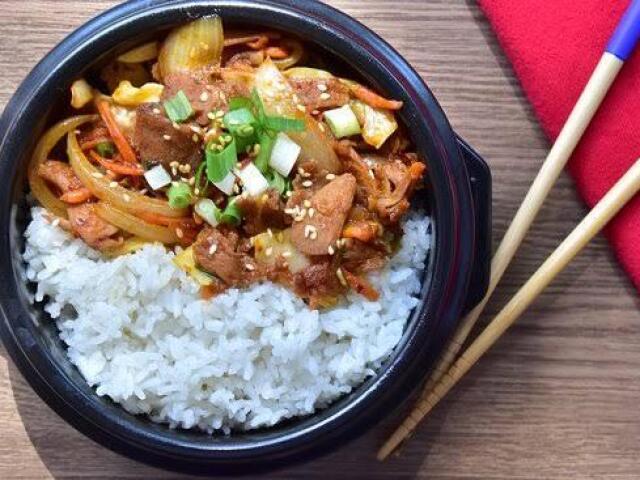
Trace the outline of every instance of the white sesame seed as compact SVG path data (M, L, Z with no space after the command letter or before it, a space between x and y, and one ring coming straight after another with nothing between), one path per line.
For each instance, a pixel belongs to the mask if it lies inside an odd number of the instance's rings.
M198 134L194 133L192 137L192 141L195 143L198 143L200 139L199 138Z
M105 176L102 173L98 172L93 172L92 175L94 178L102 178Z
M373 170L369 169L368 172L368 173L370 177L375 179L375 176Z
M157 108L153 108L152 112L157 115L161 114L161 110Z
M118 182L113 181L109 183L109 187L114 188L119 186Z
M323 83L318 83L317 86L318 90L322 92L326 92L327 90L327 85Z
M302 112L306 112L306 108L305 106L301 104L297 104L296 108L300 111Z
M270 227L269 229L268 227L267 232L270 238L273 238L274 234L273 236L273 232Z
M215 244L211 244L208 251L209 255L214 255L217 250L217 244L213 243Z
M195 177L191 177L190 179L189 177L188 184L191 186L195 185Z
M148 191L146 188L143 189L138 192L142 195L146 195Z
M173 121L172 125L174 129L179 130L180 130L180 125L178 123L174 122Z
M328 100L332 97L331 96L329 93L325 92L323 93L321 93L319 97L322 100Z
M60 218L55 218L51 223L51 224L53 227L57 227L60 223Z
M164 136L163 134L163 139L167 141L170 141L171 140L171 136L166 134Z
M333 247L330 244L328 247L328 254L330 255L334 255L335 251Z
M320 114L320 111L316 109L313 109L311 113L316 116Z
M207 118L211 120L215 120L216 117L215 116L213 112L209 112L208 114L207 112Z
M290 251L286 251L281 254L283 258L288 258L292 256L292 253Z
M293 102L297 104L298 102L299 104L299 97L295 94L293 94L292 97Z
M184 237L184 233L182 229L181 228L177 228L176 227L175 232L178 238L182 239Z
M245 263L245 268L249 271L254 271L255 269L255 267L251 264L247 263L246 265Z
M309 180L305 180L307 181L302 182L302 186L306 188L308 188L312 186L313 184L313 182Z
M325 180L331 181L335 179L336 177L336 175L332 173L328 173L330 174L327 174L325 178L327 179Z
M209 96L207 92L202 92L200 96L200 101L202 102L206 102L209 98Z
M313 218L313 217L315 213L315 209L311 208L309 208L308 213L309 218Z
M271 256L273 252L273 248L272 247L268 247L265 251L265 255L267 256Z
M170 162L169 166L172 168L176 168L180 166L180 163L177 161L174 161Z
M345 287L347 287L347 283L343 273L341 269L339 267L336 272L336 274L341 284Z
M305 206L303 207L310 208L311 206L311 202L308 200L304 200L303 205Z
M324 124L320 123L318 123L318 128L323 132L325 132L325 128Z
M293 192L289 190L290 191L287 191L285 195L286 195L287 198L291 198L293 196Z
M125 202L129 202L131 201L131 197L127 194L125 194L127 193L123 194L122 198L123 198Z

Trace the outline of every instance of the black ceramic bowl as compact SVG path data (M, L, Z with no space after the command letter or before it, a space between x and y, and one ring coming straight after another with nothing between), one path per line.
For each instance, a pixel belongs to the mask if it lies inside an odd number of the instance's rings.
M484 162L456 136L432 94L408 63L381 38L350 17L326 5L308 1L280 0L188 0L168 1L136 0L119 6L95 18L70 35L34 68L7 106L0 122L0 221L2 226L0 278L2 282L0 332L8 353L37 393L61 416L86 435L117 452L163 468L200 473L244 472L276 467L322 454L357 436L411 396L431 367L462 314L484 295L488 278L490 225L490 174ZM315 44L330 57L349 65L366 80L387 95L405 102L401 115L421 156L427 160L430 184L425 192L434 220L434 247L425 273L420 305L413 313L400 344L379 373L349 395L316 414L261 431L210 436L199 432L174 430L131 415L107 399L98 397L67 358L53 322L38 308L29 304L20 253L23 249L23 233L27 220L25 169L36 140L56 111L56 102L66 101L69 84L101 58L124 50L159 32L198 16L219 13L227 24L257 25L287 31Z

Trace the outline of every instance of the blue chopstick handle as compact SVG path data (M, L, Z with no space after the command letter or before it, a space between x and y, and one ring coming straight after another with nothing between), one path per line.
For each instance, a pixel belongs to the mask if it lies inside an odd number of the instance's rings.
M606 51L625 61L629 58L640 38L640 0L633 0L630 4L619 23L607 46Z

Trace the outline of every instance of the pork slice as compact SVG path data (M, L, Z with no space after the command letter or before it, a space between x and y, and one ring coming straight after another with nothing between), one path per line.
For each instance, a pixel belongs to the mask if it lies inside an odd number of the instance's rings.
M48 160L39 165L38 170L38 175L54 185L59 189L62 194L76 190L83 187L82 183L68 163L52 160Z
M284 212L285 206L278 192L274 189L270 189L262 195L257 197L239 197L237 203L238 206L242 212L244 220L242 228L249 235L253 236L265 231L269 228L276 229L284 229L287 225L287 218Z
M349 89L337 79L333 78L329 79L299 79L291 78L289 81L300 101L303 105L307 106L309 110L337 108L346 104L350 101Z
M308 255L327 255L330 246L335 246L335 242L339 239L348 213L353 203L356 187L356 180L354 176L347 173L337 177L314 194L310 201L311 205L302 221L297 221L293 224L291 237L293 245L301 252ZM309 211L314 212L310 216Z
M201 143L192 141L194 133L188 125L182 124L175 128L171 121L167 118L161 105L154 103L146 103L139 106L136 111L136 123L134 137L134 142L143 163L148 164L161 164L170 172L172 163L177 162L182 165L187 164L191 166L191 171L194 172L202 160Z
M118 232L118 228L105 221L96 214L94 208L93 204L83 204L78 206L70 207L67 210L69 218L69 222L72 232L79 236L90 246L100 250L116 246L120 244L121 240L110 238Z
M201 231L193 245L193 250L196 264L204 270L218 277L230 286L247 286L261 275L260 266L245 252L238 232L231 228L225 227L212 228L208 227Z

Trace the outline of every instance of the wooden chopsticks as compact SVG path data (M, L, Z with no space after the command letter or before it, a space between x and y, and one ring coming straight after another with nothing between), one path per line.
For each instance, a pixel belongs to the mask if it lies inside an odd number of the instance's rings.
M454 362L456 357L524 238L542 205L625 62L634 50L640 35L640 0L633 0L618 25L603 55L531 186L495 254L491 266L492 271L488 291L483 300L463 319L450 344L426 383L421 396L411 413L379 450L377 458L383 461L414 430L422 419L504 332L551 281L640 188L640 161L636 163L575 229L466 351Z

